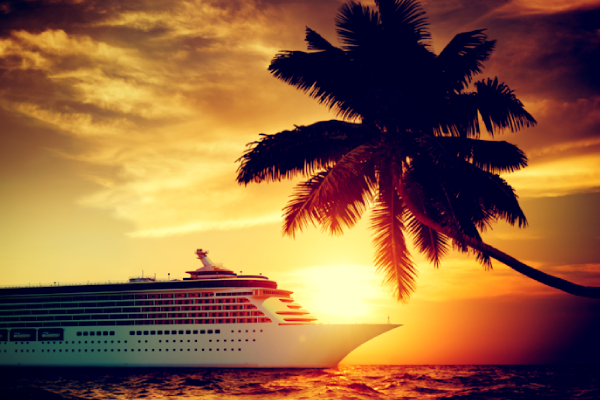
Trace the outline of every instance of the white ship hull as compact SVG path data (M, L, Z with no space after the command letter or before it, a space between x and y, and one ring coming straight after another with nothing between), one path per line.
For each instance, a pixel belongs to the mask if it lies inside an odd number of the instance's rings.
M130 335L130 327L115 328L115 336L86 337L76 336L75 328L66 330L63 341L0 342L0 366L109 367L221 367L260 368L326 368L335 366L349 353L366 341L398 326L389 324L374 325L370 324L347 324L284 325L246 324L227 326L202 326L206 329L219 328L220 334L183 334L166 336Z
M196 252L204 267L188 272L191 276L182 280L157 281L152 278L133 278L126 283L28 287L0 289L0 366L119 367L131 366L174 367L308 368L325 368L334 366L361 344L400 325L341 325L315 324L317 319L291 298L292 291L277 289L277 283L261 275L240 275L213 265L202 250Z

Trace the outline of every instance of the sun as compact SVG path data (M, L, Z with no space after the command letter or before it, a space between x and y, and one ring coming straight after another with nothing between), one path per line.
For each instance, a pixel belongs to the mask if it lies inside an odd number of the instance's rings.
M298 296L294 295L295 300L318 318L321 323L355 323L366 322L367 317L372 317L377 313L378 305L378 300L386 296L382 291L380 279L375 273L372 266L350 265L340 265L336 266L314 266L295 271L284 280L294 279L293 287L298 288ZM386 318L382 310L381 321Z

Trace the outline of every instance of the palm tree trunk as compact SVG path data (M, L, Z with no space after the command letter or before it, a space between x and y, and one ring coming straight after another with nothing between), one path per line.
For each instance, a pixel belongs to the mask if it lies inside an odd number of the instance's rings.
M415 206L410 200L409 196L402 196L406 204L409 209L420 222L441 233L451 238L459 240L474 249L484 253L522 274L541 283L570 294L583 297L600 299L600 287L582 286L545 273L529 266L501 251L481 241L465 236L459 238L449 229L429 218L420 208Z

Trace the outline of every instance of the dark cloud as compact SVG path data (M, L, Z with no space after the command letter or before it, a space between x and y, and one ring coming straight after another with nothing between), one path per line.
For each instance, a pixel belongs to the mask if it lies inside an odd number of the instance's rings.
M570 101L600 94L600 53L600 8L592 10L577 10L553 14L524 16L508 20L504 18L490 21L490 34L499 33L498 50L491 61L498 70L518 80L519 85L528 92L537 96L543 95Z

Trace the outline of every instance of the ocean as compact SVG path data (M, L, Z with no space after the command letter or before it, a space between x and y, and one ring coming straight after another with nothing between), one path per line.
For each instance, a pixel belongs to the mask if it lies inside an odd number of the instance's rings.
M448 366L342 365L331 369L187 369L125 368L120 369L80 368L2 368L0 376L0 400L124 399L310 399L449 399L531 399L535 398L572 399L600 399L600 366Z

